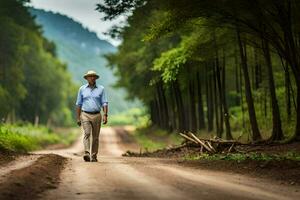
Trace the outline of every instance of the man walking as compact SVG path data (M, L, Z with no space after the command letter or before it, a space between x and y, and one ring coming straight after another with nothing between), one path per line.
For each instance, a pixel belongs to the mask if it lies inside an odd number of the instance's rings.
M84 146L84 150L85 150L83 158L86 162L92 161L93 162L97 162L97 158L99 141L99 136L101 125L102 120L104 125L107 123L108 103L104 89L103 85L96 84L96 81L99 77L95 71L88 71L84 76L88 83L80 87L77 97L76 106L77 119L77 123L80 127L82 124L82 128L84 136L83 142ZM102 118L101 111L102 107L104 113ZM90 137L92 134L92 142L90 145Z

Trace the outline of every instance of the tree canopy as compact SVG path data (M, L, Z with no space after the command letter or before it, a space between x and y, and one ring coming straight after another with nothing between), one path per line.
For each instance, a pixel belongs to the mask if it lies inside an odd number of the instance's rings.
M24 3L29 1L19 0L4 0L0 2L0 60L1 60L0 67L0 97L1 107L0 116L2 120L13 121L19 120L28 121L34 123L48 123L52 122L58 125L66 125L72 123L72 112L75 95L75 88L70 75L67 71L65 64L61 63L56 57L55 45L42 36L42 30L35 22Z
M218 137L234 138L247 137L257 142L262 139L272 141L300 139L300 96L299 17L297 10L300 5L299 1L291 0L209 0L197 1L169 0L165 1L151 0L147 1L137 0L124 0L100 2L97 9L105 14L104 19L111 20L123 14L128 15L127 25L115 28L123 42L119 47L117 54L107 55L111 66L115 67L119 76L119 85L128 89L130 96L139 98L147 105L153 124L165 129L179 131L199 131L203 130L215 132Z

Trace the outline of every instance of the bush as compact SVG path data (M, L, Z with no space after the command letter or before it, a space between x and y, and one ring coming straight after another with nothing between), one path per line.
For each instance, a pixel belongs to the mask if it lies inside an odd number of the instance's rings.
M44 126L35 127L30 124L20 124L16 125L6 124L2 124L0 127L0 151L26 152L34 150L40 149L49 145L54 144L59 144L59 143L63 144L68 145L74 141L77 137L77 133L73 132L66 134L68 135L57 134L53 132L49 129Z

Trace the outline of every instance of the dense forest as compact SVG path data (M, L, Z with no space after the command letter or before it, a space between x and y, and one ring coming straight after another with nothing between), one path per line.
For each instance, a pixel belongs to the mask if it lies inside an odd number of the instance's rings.
M118 48L117 53L107 55L110 66L117 69L117 73L119 77L118 86L126 88L132 98L137 97L147 105L151 118L152 124L170 131L214 132L216 136L231 139L246 138L250 141L292 141L300 138L300 16L298 10L300 6L300 2L296 0L193 0L189 1L179 0L168 0L164 1L154 0L122 0L112 1L107 0L97 5L97 10L105 14L104 20L111 20L121 15L128 15L126 26L115 26L108 32L114 37L119 37L123 42Z
M74 100L77 89L72 81L71 76L67 71L66 66L57 59L55 45L42 36L42 28L36 24L33 18L25 5L29 1L25 0L0 0L0 58L0 102L1 106L0 115L2 121L13 122L20 120L37 124L41 123L45 124L68 125L73 123L72 111L74 106Z

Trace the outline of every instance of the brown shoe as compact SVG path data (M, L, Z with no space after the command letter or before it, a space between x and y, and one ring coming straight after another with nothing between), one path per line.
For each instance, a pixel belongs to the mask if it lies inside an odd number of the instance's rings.
M89 162L90 162L90 156L89 152L85 151L87 152L85 152L83 157L84 161Z

